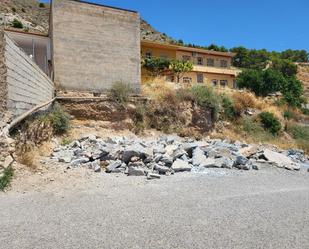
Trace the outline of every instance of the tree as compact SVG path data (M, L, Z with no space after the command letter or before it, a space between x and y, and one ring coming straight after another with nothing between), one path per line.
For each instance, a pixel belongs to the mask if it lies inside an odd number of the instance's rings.
M230 52L236 53L236 55L233 59L233 65L236 67L242 68L246 68L248 64L249 58L249 52L246 48L241 46L242 47L237 47L230 49Z
M152 77L157 77L161 75L164 71L168 70L170 65L170 61L168 59L155 57L150 57L152 58L148 58L144 59L142 64L143 66Z
M302 83L294 77L290 77L286 79L285 83L282 87L281 91L283 95L285 100L290 106L297 107L301 107L302 103L304 103L304 99L302 97L304 92L304 88Z
M271 68L282 73L285 77L291 77L296 75L297 73L297 65L291 61L286 59L278 59L276 58L272 60L272 64Z
M272 69L262 70L255 70L249 69L251 70L245 70L241 73L239 75L237 81L238 87L247 89L253 91L256 95L261 96L267 96L267 95L281 90L281 86L285 84L285 79L281 73L273 70Z
M175 60L170 63L170 69L175 76L177 80L177 83L179 83L181 78L185 75L184 74L193 70L193 66L192 62L189 61Z
M215 44L211 44L210 46L206 47L206 49L215 51L224 52L228 52L228 49L223 46L220 47Z
M289 49L284 51L281 53L281 59L289 59L294 62L309 62L309 55L307 51L303 50L293 50Z
M261 96L266 96L272 93L280 91L283 95L285 101L291 106L300 107L303 102L304 101L302 97L304 91L302 83L294 76L290 77L286 77L280 72L272 69L262 70L244 70L238 77L238 86L241 88L245 88L253 91L256 95Z

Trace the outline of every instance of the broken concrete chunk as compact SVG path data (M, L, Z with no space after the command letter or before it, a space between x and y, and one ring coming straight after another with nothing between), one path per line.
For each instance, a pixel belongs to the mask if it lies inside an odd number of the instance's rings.
M119 160L115 161L114 161L109 164L106 169L106 172L109 173L120 173L124 171L124 168L122 168L122 162Z
M155 179L159 179L162 177L158 174L152 173L148 173L147 176L148 181L149 180Z
M176 172L178 172L191 171L192 167L192 165L188 164L190 163L184 161L180 159L178 159L173 163L171 168Z
M129 166L128 169L128 175L131 176L144 176L145 174L145 172L143 168L133 167L135 166Z
M204 151L202 151L198 146L195 150L194 148L192 160L194 166L198 166L202 164L206 159L206 157L204 153Z
M300 166L299 164L292 161L289 157L277 152L272 151L268 149L265 149L263 152L263 157L264 155L265 159L274 164L278 167L280 168L284 168L290 170L300 170Z

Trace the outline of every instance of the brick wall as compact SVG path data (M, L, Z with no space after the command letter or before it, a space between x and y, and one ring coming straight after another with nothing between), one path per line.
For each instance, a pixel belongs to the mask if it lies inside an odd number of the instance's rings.
M68 0L54 0L52 6L52 21L51 30L53 50L53 56L55 82L60 89L88 91L103 91L109 89L114 82L121 81L130 85L137 91L139 91L141 78L140 67L140 18L138 13L80 2Z
M49 78L22 49L21 49L6 35L4 35L5 46L4 53L6 69L7 97L7 107L10 112L12 112L15 117L20 115L40 104L42 104L52 99L54 95L54 84Z

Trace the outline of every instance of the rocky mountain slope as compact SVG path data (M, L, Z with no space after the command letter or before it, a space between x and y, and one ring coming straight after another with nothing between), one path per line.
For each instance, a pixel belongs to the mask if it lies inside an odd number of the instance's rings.
M0 16L0 21L5 22L7 27L14 28L12 24L15 18L16 19L21 22L23 27L16 30L21 30L41 33L46 34L48 33L49 25L49 14L50 10L48 4L44 3L44 7L38 0L1 0L0 5L0 15L2 15L2 21ZM159 42L164 43L173 43L176 41L165 34L161 33L156 30L148 23L144 20L141 20L141 37L143 40L147 40Z
M0 22L4 22L7 27L14 28L13 23L15 19L19 21L22 25L22 27L16 28L14 29L46 34L48 32L49 22L49 5L45 3L43 4L35 0L1 0L0 5Z
M304 85L305 93L305 95L308 99L309 97L309 63L299 63L298 66L298 73L297 75L298 79L302 81Z

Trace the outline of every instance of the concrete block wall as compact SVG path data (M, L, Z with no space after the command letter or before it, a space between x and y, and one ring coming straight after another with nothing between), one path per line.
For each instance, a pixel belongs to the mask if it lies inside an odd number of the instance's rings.
M24 51L20 48L6 35L4 35L5 46L4 51L5 64L6 68L7 100L7 108L15 117L20 115L31 109L52 99L54 95L54 85L50 78L46 75Z
M6 69L4 52L5 50L4 28L4 26L0 24L0 119L1 120L4 118L4 115L7 109L7 88L6 75L7 71ZM1 127L1 121L0 121L0 129Z
M140 17L138 13L109 7L70 0L53 0L52 6L51 31L54 72L54 81L59 89L65 90L104 92L109 89L116 82L122 82L130 85L139 93L141 81L140 50Z

